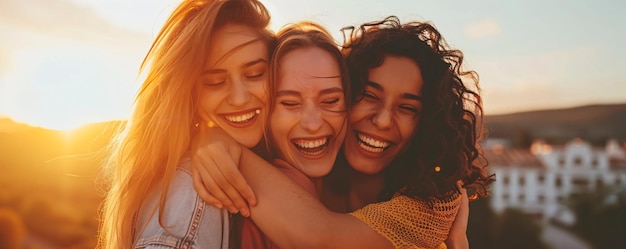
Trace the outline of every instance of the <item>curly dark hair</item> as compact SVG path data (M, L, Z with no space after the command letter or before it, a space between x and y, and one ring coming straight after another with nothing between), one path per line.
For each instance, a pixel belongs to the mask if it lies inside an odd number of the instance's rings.
M342 29L345 41L343 51L350 74L353 101L360 101L363 96L370 69L381 66L385 57L389 55L409 58L415 61L421 70L423 78L422 101L423 109L419 126L406 150L393 160L385 170L385 186L381 196L381 201L390 199L396 192L409 196L427 200L434 198L445 198L456 190L458 181L462 181L463 187L470 189L471 198L486 196L489 184L494 181L493 175L488 176L485 168L487 164L479 145L482 134L482 101L479 94L478 75L475 71L462 71L463 53L459 50L449 48L442 36L432 24L425 22L412 22L401 24L397 17L391 16L381 21L366 23L357 28L347 27Z

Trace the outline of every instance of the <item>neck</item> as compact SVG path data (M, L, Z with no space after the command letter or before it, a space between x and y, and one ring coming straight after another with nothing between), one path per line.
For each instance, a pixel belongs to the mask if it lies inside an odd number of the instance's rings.
M261 157L266 160L270 158L270 155L265 144L265 140L261 140L257 145L252 148L250 148L253 152Z
M321 195L322 191L323 177L309 177L309 178L313 183L315 187L316 193L318 193L318 195Z
M372 175L365 174L352 170L351 171L349 176L350 184L350 190L348 195L348 199L350 204L350 209L353 210L359 209L368 204L378 202L379 197L383 190L385 181L384 174L380 173Z

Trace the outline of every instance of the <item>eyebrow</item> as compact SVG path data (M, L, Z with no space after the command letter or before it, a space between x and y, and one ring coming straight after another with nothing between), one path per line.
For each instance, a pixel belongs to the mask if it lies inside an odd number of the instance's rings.
M245 63L242 67L243 68L245 68L253 66L258 64L263 63L267 64L268 62L268 61L262 58L261 58L256 59L256 60ZM213 74L224 73L227 71L223 69L209 69L203 71L202 74Z
M339 87L331 87L333 88L329 88L321 90L319 95L324 95L338 92L343 93L343 89ZM276 96L294 95L301 96L300 92L292 90L281 90L279 91L278 91Z
M402 98L414 100L422 102L422 97L418 95L408 93L404 93L403 95L402 93ZM383 87L379 84L375 82L370 81L366 81L366 83L365 85L376 89L380 91L384 92L384 91Z

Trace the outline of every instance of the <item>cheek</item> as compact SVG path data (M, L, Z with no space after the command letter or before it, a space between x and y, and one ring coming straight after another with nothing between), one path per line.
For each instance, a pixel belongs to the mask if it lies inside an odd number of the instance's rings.
M298 124L298 120L288 111L277 108L272 113L270 117L270 129L272 132L272 134L286 134L294 126ZM274 136L280 139L280 136ZM283 135L284 138L287 135Z
M266 82L255 82L254 85L253 85L248 88L248 92L256 98L261 101L263 105L267 105L268 101L268 97L266 86L267 86Z
M419 126L419 119L415 120L413 120L402 122L401 122L400 126L400 130L402 138L404 141L402 142L407 142L413 135L417 130Z
M206 114L211 115L216 111L219 101L218 98L220 97L213 94L205 91L200 95L199 102L200 111Z
M279 154L284 154L288 146L289 140L289 132L292 127L294 122L293 119L287 118L282 114L278 111L275 110L271 115L270 124L271 140L277 150L279 150Z
M359 102L360 103L355 103L350 110L348 117L348 121L349 123L353 123L358 121L362 119L368 115L368 109L365 104L363 104Z
M332 127L335 133L337 134L341 133L343 129L346 125L346 116L345 114L341 114L343 115L331 116L325 118L326 122L330 124Z

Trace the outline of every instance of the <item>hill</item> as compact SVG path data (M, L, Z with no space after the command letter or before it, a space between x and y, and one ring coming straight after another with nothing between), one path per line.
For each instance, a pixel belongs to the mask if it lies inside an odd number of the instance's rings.
M487 115L485 118L485 123L488 130L488 137L508 138L512 140L514 145L519 146L528 146L530 141L537 138L544 139L552 143L562 143L570 140L575 137L580 137L596 145L603 146L607 139L614 138L622 141L626 141L626 104L614 104L612 105L593 105L562 109L546 110L523 112L500 115Z
M35 127L29 126L29 125L17 122L7 117L0 117L0 133L10 133L21 132L30 129Z
M124 121L112 121L86 125L70 132L51 130L19 123L7 118L0 118L0 207L8 207L20 214L30 233L62 248L95 248L95 236L98 225L97 215L98 206L103 199L98 179L99 167L105 155L104 147L114 134L115 130L122 125ZM490 115L485 117L489 137L511 138L516 146L526 146L535 138L541 138L553 142L564 142L578 136L603 146L607 138L615 138L626 142L626 104L618 105L597 105L555 110L547 110L498 115Z
M113 121L86 125L71 132L51 130L19 123L2 117L0 124L0 208L10 208L20 215L30 235L41 239L62 248L95 248L95 236L98 226L97 211L102 199L102 195L98 179L99 167L105 154L103 148L112 137L116 128L122 121Z

